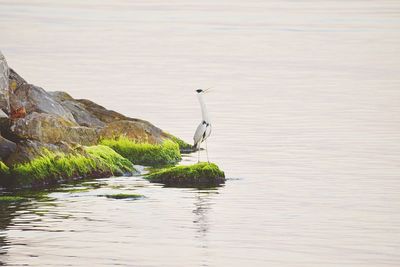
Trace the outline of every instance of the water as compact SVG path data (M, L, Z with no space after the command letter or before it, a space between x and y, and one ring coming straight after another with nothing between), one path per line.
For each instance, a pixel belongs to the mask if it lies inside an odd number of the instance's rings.
M261 1L181 1L64 1L0 0L0 25L1 47L11 66L28 80L49 90L66 90L77 98L87 98L128 115L145 119L189 141L200 119L200 113L193 89L215 87L206 99L215 128L209 142L210 158L224 169L229 179L224 187L208 190L164 188L148 183L139 177L96 180L97 187L84 192L51 192L47 197L26 204L2 208L0 261L9 266L111 266L308 266L400 266L400 260L400 106L400 2L387 0L371 1L288 1L281 0ZM147 197L136 201L107 199L98 195L110 193L137 192ZM184 158L184 165L196 162L196 154Z

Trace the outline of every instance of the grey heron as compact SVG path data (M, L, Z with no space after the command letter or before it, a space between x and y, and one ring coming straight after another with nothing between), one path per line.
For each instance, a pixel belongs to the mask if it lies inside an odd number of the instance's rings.
M209 89L201 90L203 89L198 89L196 90L198 99L201 107L202 117L202 121L198 126L195 133L193 138L194 140L194 146L198 151L198 162L200 162L200 151L201 143L205 142L206 144L206 148L207 160L209 163L207 140L211 133L211 123L203 97L205 93L207 93Z

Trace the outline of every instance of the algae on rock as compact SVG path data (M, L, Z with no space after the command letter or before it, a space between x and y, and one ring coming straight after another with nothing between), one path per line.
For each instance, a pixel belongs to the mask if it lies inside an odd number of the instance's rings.
M172 165L178 163L181 159L180 151L190 153L193 149L191 145L159 128L147 121L135 118L131 118L85 99L76 99L64 92L50 92L25 80L16 72L9 67L4 57L0 52L0 176L0 185L18 187L41 187L83 177L103 177L113 175L119 175L133 170L132 163L151 166ZM75 149L83 145L90 146L80 150ZM107 146L98 146L101 139L102 143ZM119 136L125 136L115 140Z
M104 139L100 141L100 144L111 147L113 149L124 157L128 159L133 163L137 165L153 166L168 165L173 165L180 161L181 157L178 144L170 140L166 140L161 144L138 143L126 137L122 136L116 139Z
M9 174L2 177L1 181L3 186L16 188L27 187L41 187L79 178L84 177L105 177L115 175L120 175L125 173L134 171L132 163L108 147L104 146L94 146L84 148L84 151L73 153L69 153L45 151L38 157L26 163L16 164L9 169Z
M188 187L217 186L225 182L225 175L223 171L219 169L217 165L213 163L207 163L203 162L192 165L186 166L179 166L162 169L149 174L144 177L151 182L162 183L167 186Z
M132 194L124 193L120 193L118 194L114 194L104 195L105 197L115 199L139 199L144 198L144 196L140 194Z

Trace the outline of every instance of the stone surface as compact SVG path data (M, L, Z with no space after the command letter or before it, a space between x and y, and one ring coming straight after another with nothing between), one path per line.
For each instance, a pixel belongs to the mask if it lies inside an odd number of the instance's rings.
M8 140L1 136L0 137L0 159L4 159L8 157L8 156L16 150L16 145L15 143Z
M18 88L27 83L22 77L11 68L9 68L9 77L10 87L12 92L14 91Z
M30 84L21 84L13 93L11 104L12 110L17 110L23 106L27 114L34 112L51 114L59 116L69 121L76 122L71 112L67 110L61 105L51 97L51 95L41 88Z
M112 110L109 110L89 100L85 99L77 99L77 101L83 105L85 109L91 113L92 115L96 117L101 121L105 123L109 123L120 120L136 120L127 117L119 113Z
M67 144L63 143L59 143L58 145L42 143L38 141L30 140L20 141L16 147L15 151L6 158L5 162L9 167L15 164L28 162L39 156L43 153L44 149L55 152L59 151L66 152L71 152L72 148Z
M8 91L9 85L9 78L8 80L9 74L9 70L7 62L5 58L1 52L0 53L0 109L6 112L7 113L9 113L9 89Z
M83 127L78 125L74 122L70 121L58 116L51 114L33 112L25 117L15 121L11 127L12 133L18 138L24 140L30 139L31 140L35 140L44 143L55 144L60 142L73 143L78 143L84 145L90 145L97 144L98 140L98 130L94 128Z
M63 106L63 108L72 113L75 120L79 125L89 127L102 127L106 124L100 120L95 116L90 113L85 107L85 105L74 99L70 95L65 92L49 92L53 99Z
M113 138L121 136L125 136L133 140L140 142L147 142L153 144L157 144L162 143L164 139L169 137L160 129L148 122L144 121L136 121L122 120L120 121L115 121L107 124L104 128L100 130L100 138Z

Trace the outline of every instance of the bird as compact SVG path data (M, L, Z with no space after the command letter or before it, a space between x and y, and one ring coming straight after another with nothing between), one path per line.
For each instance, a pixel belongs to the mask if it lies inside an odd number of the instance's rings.
M202 115L202 120L200 124L198 126L195 133L193 138L194 142L194 148L199 151L198 152L198 162L200 162L200 151L201 145L204 141L206 144L206 148L207 160L209 163L208 150L207 143L207 139L211 134L212 126L211 128L211 123L207 109L203 98L204 94L208 92L210 88L209 88L204 90L202 89L197 89L196 91L198 99L200 104Z

